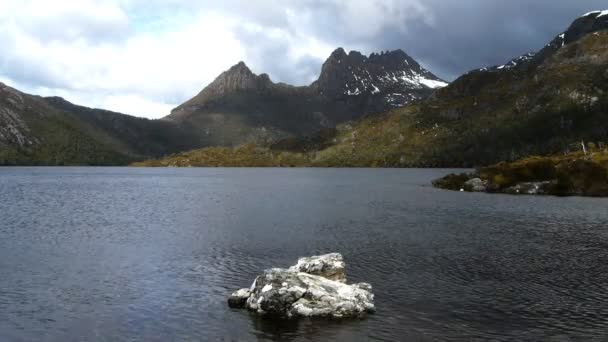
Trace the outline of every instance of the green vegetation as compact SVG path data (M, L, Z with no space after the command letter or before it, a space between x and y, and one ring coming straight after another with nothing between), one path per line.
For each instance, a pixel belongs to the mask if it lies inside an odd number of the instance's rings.
M163 120L147 120L117 113L77 106L59 98L42 98L21 93L11 90L0 89L0 125L5 113L17 113L22 125L17 130L27 143L17 143L13 140L5 141L0 140L0 165L49 165L53 166L76 165L127 165L135 161L158 157L175 152L194 148L200 145L197 141L194 133L171 122Z
M594 144L590 144L589 152L575 152L562 155L555 155L543 157L535 156L522 159L511 163L503 162L490 166L480 168L477 172L469 174L449 175L433 182L435 187L451 190L459 190L472 191L465 183L478 177L483 182L485 191L490 192L533 194L546 194L562 196L576 195L587 196L608 196L608 150L596 148Z
M262 148L258 147L254 144L248 144L237 148L215 147L198 150L190 152L178 153L163 159L134 163L133 166L164 167L187 167L194 166L217 167L285 167L310 166L310 159L306 154L300 153L273 151L267 148Z
M475 177L475 174L462 173L460 174L450 174L446 176L439 179L433 181L432 183L435 187L447 190L457 191L466 189L465 183L471 179Z

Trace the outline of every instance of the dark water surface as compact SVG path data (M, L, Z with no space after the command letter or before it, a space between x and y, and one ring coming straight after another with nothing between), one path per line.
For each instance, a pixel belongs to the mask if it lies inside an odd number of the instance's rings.
M523 340L571 341L608 340L608 199L525 197L447 192L428 187L429 181L448 172L444 170L204 169L61 168L1 168L0 173L0 341L204 341L208 340L335 341L500 341ZM254 318L245 311L228 309L225 299L231 291L248 286L261 269L293 265L299 256L339 251L345 255L350 281L369 281L374 287L378 313L366 320L341 322L309 321L281 322Z

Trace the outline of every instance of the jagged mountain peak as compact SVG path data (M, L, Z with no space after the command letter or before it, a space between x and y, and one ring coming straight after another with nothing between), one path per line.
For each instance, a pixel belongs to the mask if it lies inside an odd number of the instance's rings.
M241 61L239 61L239 62L226 71L225 73L229 74L236 73L244 73L253 74L253 73L249 67L247 66L245 62Z
M180 116L180 113L185 112L226 95L240 91L250 91L263 92L274 85L268 74L264 74L256 75L242 60L221 74L211 83L206 87L196 96L190 100L176 108L172 111L172 115Z
M422 94L415 92L438 88L448 84L424 68L402 50L384 51L366 56L357 51L351 51L347 54L343 48L338 48L330 56L323 65L319 79L312 85L320 94L332 98L341 98L365 95L380 96L385 96L387 102L394 106L400 106L416 99L423 98Z
M338 59L347 57L347 55L344 49L345 48L339 47L333 51L328 59Z

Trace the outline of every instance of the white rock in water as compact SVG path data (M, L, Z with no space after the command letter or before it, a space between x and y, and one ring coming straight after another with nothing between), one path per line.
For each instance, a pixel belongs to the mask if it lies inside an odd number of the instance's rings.
M331 317L335 318L362 317L369 313L375 312L374 299L371 285L364 283L349 285L344 283L346 278L344 271L345 265L341 255L336 253L327 255L299 259L298 264L287 269L274 268L266 271L256 278L251 288L240 290L232 294L228 301L230 307L239 307L248 309L262 315L271 315L285 317ZM322 276L318 274L326 274L329 278Z

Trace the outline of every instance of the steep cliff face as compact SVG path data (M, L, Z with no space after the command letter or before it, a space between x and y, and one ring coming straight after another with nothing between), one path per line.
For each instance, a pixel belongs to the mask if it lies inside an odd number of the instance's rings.
M405 105L413 101L425 98L435 89L445 87L447 83L419 65L416 61L401 50L371 55L367 57L356 51L352 51L348 54L342 49L337 49L324 64L319 79L310 86L321 94L337 100L350 97L371 96L375 98L377 109L387 109L392 106L396 107Z
M448 84L421 67L416 61L400 50L379 54L373 54L367 57L355 51L348 54L339 47L324 64L319 79L310 86L300 87L273 83L266 74L255 75L242 61L223 73L195 97L173 110L167 119L196 127L204 144L216 146L234 146L248 142L268 144L287 138L310 135L343 122L356 119L368 114L380 112L428 97L434 90Z

